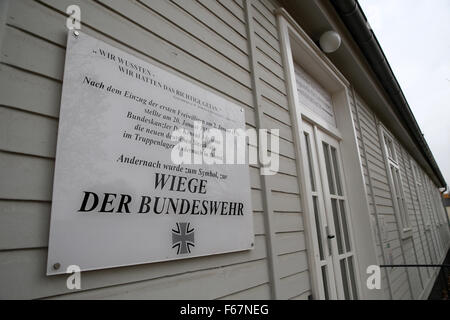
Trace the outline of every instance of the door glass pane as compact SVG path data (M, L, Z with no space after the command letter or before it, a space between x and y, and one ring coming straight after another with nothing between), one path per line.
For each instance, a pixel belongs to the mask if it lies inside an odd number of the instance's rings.
M327 266L322 266L321 269L323 283L325 298L327 300L329 300L329 294L327 273Z
M337 157L336 150L334 147L331 147L331 153L332 157L333 165L335 176L336 186L338 195L341 195L342 197L342 189L340 175L338 167Z
M343 252L342 240L341 231L339 224L339 217L337 205L337 200L335 199L331 199L332 205L333 217L335 229L337 243L338 245L338 250L339 254L342 254Z
M330 159L329 152L329 146L327 143L323 142L322 141L325 161L327 174L327 178L329 187L329 190L330 194L335 194L334 184L334 180L332 175Z
M351 255L348 259L348 264L350 276L351 286L352 287L353 299L358 299L357 291L356 286L356 281L354 273L353 258Z
M347 271L346 266L345 259L341 259L343 260L340 260L340 266L342 279L344 292L345 299L348 300L350 299L349 286L347 276Z
M349 237L348 227L347 225L346 214L344 206L344 200L340 200L339 203L340 206L341 220L345 242L346 250L347 252L351 251L351 247Z
M308 133L304 133L305 137L306 147L308 162L310 178L311 187L312 191L316 191L315 184L314 170L313 167L311 151L310 141Z
M323 254L322 237L321 232L321 226L319 218L318 206L317 201L317 197L315 196L313 196L313 202L315 219L316 229L318 241L319 250L320 260L322 260L324 259Z

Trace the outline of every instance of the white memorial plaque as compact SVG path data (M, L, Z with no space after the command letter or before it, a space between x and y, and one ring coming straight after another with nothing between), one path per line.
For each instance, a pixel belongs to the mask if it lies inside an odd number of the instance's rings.
M202 123L203 131L211 128L228 129L245 129L244 111L237 105L197 85L83 33L75 36L71 31L68 36L55 168L47 271L47 275L65 273L68 266L77 264L82 271L202 256L251 249L254 241L248 164L175 164L171 159L172 148L179 142L170 140L175 128L184 128L194 133L193 122Z

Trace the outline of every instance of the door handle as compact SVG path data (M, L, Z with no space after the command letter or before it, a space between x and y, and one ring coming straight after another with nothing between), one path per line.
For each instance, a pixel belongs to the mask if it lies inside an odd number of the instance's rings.
M335 236L331 234L330 233L329 227L327 226L325 227L326 231L325 229L327 236L327 240L329 255L332 255L332 251L331 238L332 240Z
M328 248L328 252L330 256L333 254L331 242L331 240L332 238L333 240L334 236L335 235L330 233L330 228L327 226L325 226L325 231L327 235Z

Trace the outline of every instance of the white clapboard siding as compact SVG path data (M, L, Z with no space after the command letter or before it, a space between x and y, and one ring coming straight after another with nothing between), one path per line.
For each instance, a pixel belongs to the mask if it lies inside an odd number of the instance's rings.
M51 200L53 179L54 161L51 159L37 157L0 151L0 162L2 170L0 170L0 199L49 201Z
M278 32L274 10L267 10L259 0L252 0L249 6L249 15L253 24L253 32L250 36L254 42L254 57L255 73L258 89L258 105L262 114L262 128L278 129L280 140L280 168L277 174L265 177L266 183L271 194L270 205L272 212L270 212L274 242L274 250L277 257L275 274L278 284L278 298L292 298L310 290L309 275L307 271L307 258L303 228L303 220L294 147L294 139L284 77ZM297 287L289 285L284 278L293 276L298 283ZM307 281L302 280L306 275ZM300 272L303 277L298 277Z
M277 77L281 79L284 79L283 67L277 62L275 61L267 54L258 47L256 47L256 51L255 56L260 63L261 61L261 65L267 66L266 68Z
M273 2L252 0L250 16L257 48L253 54L257 67L255 76L251 73L247 19L244 2L227 0L151 1L73 0L10 0L0 56L0 161L4 169L0 173L0 298L184 298L267 299L273 297L269 259L277 259L279 267L276 276L280 284L280 298L306 299L311 292L306 254L302 213L292 129L275 15ZM280 168L276 175L267 177L269 187L267 195L262 188L258 164L249 167L254 224L255 246L253 250L205 257L84 272L82 276L82 290L75 292L66 289L66 276L45 276L55 151L66 43L66 7L73 4L79 5L82 11L82 31L146 61L171 71L244 107L247 128L256 128L256 112L251 77L256 76L261 97L262 127L279 129L280 145ZM265 201L271 201L274 234L266 232ZM269 256L266 247L273 241L275 248L274 257Z
M382 161L381 150L378 141L377 135L373 134L376 129L375 118L365 106L359 97L357 96L353 105L354 119L359 139L358 138L361 160L364 164L365 171L363 172L366 185L366 190L371 212L374 216L370 223L374 223L377 216L381 215L385 216L386 213L393 213L392 204L390 197L384 165ZM387 297L393 298L389 292L391 291L390 284L388 278L392 279L392 274L390 270L382 269L382 287ZM378 231L374 231L377 244L376 249L379 263L386 263L381 247L382 247ZM394 249L395 234L389 231L387 242ZM372 225L372 229L376 229L376 225Z
M12 107L56 118L59 116L59 106L61 95L61 83L57 81L46 78L2 64L0 64L0 105ZM17 94L17 92L26 92L26 94Z
M258 37L259 38L265 43L265 47L269 49L270 52L276 52L280 53L280 45L278 39L265 28L264 27L259 21L263 19L257 19L258 15L258 12L252 8L252 12L254 21L255 32Z
M178 260L174 262L165 262L92 271L82 273L82 290L93 290L97 288L109 287L160 278L169 279L173 276L180 274L189 274L196 271L199 276L203 271L209 274L209 270L213 268L217 270L226 266L234 266L251 261L259 261L264 264L266 253L264 236L255 236L255 250L228 254ZM0 299L13 298L41 298L74 292L66 288L66 275L48 277L45 275L47 255L47 249L16 250L0 251L0 281L2 288L0 295ZM242 285L247 285L244 280Z
M50 215L50 208L51 204L49 202L0 200L0 250L10 250L28 248L40 248L47 247L48 242Z
M413 254L414 256L413 263L418 264L426 264L427 262L424 255L422 239L424 235L423 230L420 229L418 222L418 218L416 208L417 208L416 197L410 163L410 158L406 150L398 143L399 156L401 159L400 163L401 169L403 186L405 193L405 197L407 204L407 212L409 217L410 225L414 234L411 239L413 248ZM425 286L425 281L428 275L426 269L421 268L416 270L419 277L414 284L415 288L413 290L417 297L421 293ZM418 283L420 280L420 289Z
M404 195L405 203L405 209L409 220L410 226L413 232L412 237L407 238L402 241L403 249L405 257L406 264L419 264L416 248L416 243L414 242L415 234L416 236L418 231L415 227L414 229L413 218L411 215L412 206L411 199L411 190L409 189L408 182L406 175L406 170L405 165L403 160L404 156L404 148L396 141L394 142L400 170L400 178ZM421 281L421 276L418 268L409 268L408 271L409 273L412 295L414 298L418 298L423 288Z
M276 251L278 255L281 255L294 252L305 250L305 237L303 231L295 231L293 232L282 232L276 233L275 241L276 247L275 251Z
M277 24L274 15L265 8L260 1L256 1L252 3L252 7L254 18L261 26L263 28L275 39L279 39L278 34Z
M200 16L199 19L203 21L208 27L214 29L219 28L223 29L216 32L221 32L222 36L226 39L228 38L228 29L233 29L242 39L247 39L247 32L245 18L241 9L236 9L232 1L218 1L198 0L199 3L206 9L213 13L221 21L226 24L227 28L225 28L214 19L210 20L206 20ZM248 52L247 42L240 40L244 44L242 50ZM176 0L176 2L182 4L183 9L187 7L182 0ZM199 7L195 7L196 9L203 10Z
M309 300L311 295L312 295L311 290L310 292L309 290L297 296L290 298L288 299L291 300Z
M279 272L281 278L286 277L293 274L304 271L308 269L307 260L305 251L296 252L285 254L280 256L279 261Z
M270 289L269 283L265 283L245 290L221 297L217 298L219 299L224 300L267 300L271 298Z
M144 20L142 15L145 10L135 8L132 13L136 15L137 24L133 19L128 19L103 5L89 1L54 1L46 0L45 3L63 13L69 4L78 4L84 12L83 24L97 31L101 31L108 34L108 37L127 46L136 51L149 57L206 85L246 104L252 107L252 100L250 86L250 74L244 75L243 69L236 74L228 65L227 59L222 57L219 53L213 52L205 47L199 52L199 45L194 38L190 37L190 41L186 41L186 47L176 46L165 40L163 35L154 33L145 25L151 21ZM181 37L180 41L187 39L188 35L182 36L179 29L168 28L160 31L172 30ZM65 32L65 26L61 23L54 27L59 27L61 32ZM196 19L192 18L193 24ZM116 44L109 40L114 46ZM193 53L198 53L198 56Z
M256 46L267 58L271 60L277 65L282 68L282 63L280 53L275 49L268 44L259 34L255 33L255 40Z
M65 50L59 46L42 40L15 28L6 26L2 46L1 58L3 63L11 65L56 80L62 80L65 55Z
M361 160L363 164L363 173L366 184L367 195L372 214L376 213L384 218L387 224L388 236L387 242L392 250L393 264L416 264L431 263L436 260L439 255L438 246L438 240L448 248L449 243L444 241L443 236L439 237L435 231L425 231L424 216L432 214L432 204L429 197L424 194L426 188L419 190L415 184L414 177L410 162L412 157L404 147L395 139L395 146L400 168L402 186L404 194L406 208L412 231L412 236L405 239L400 239L400 228L395 213L391 191L382 150L383 146L378 136L376 115L365 105L361 98L357 97L356 104L352 106L360 151ZM432 273L428 270L412 268L408 269L402 268L388 269L390 287L393 299L416 299L422 296L425 289L435 278L431 277ZM377 249L377 257L384 262L381 250L380 238L376 233ZM420 167L420 173L430 180Z
M303 231L304 229L301 213L299 212L277 212L274 217L274 226L275 232L281 233L294 232Z
M0 107L0 149L7 151L27 154L51 158L55 157L57 131L58 127L58 122L56 119L11 108Z
M154 1L142 0L138 2L129 0L121 1L101 0L100 2L112 10L119 12L128 17L133 17L133 21L141 27L172 44L177 47L187 50L198 58L245 85L250 88L249 65L246 50L246 42L240 37L236 37L240 42L235 44L238 48L223 40L216 32L199 22L193 23L194 17L186 10L188 9L192 12L197 11L198 15L202 13L202 20L207 21L211 14L208 10L201 11L197 8L192 8L193 4L191 1L187 1L180 7L167 1ZM233 34L229 33L226 39L233 39ZM219 28L223 29L226 25L222 24Z
M141 0L9 0L0 55L0 218L0 298L169 298L266 299L273 298L273 286L277 283L277 299L307 299L311 294L301 201L292 126L275 10L279 7L274 0L237 0L179 0L163 1ZM73 4L80 5L82 12L82 31L148 62L155 64L220 95L244 108L247 128L279 128L280 168L276 175L261 177L258 164L249 166L254 225L255 245L253 250L198 258L84 272L82 276L82 291L73 292L66 289L66 276L45 276L55 151L66 42L66 7ZM394 263L440 263L449 245L450 235L445 225L439 225L442 208L439 204L437 188L420 166L419 171L424 178L422 189L417 191L409 161L412 157L400 144L396 145L402 161L401 178L413 231L412 237L401 240L377 125L378 118L358 96L352 108L369 206L371 215L384 217ZM417 298L433 279L433 272L396 268L383 271L382 286L395 299ZM382 246L379 235L375 233L378 260L383 261ZM430 219L431 229L426 228L426 216Z
M66 16L41 5L31 0L14 1L10 7L9 24L33 34L37 34L39 37L64 48L66 41L66 34L64 26ZM255 121L253 112L250 112L251 108L247 105L243 105L246 112L246 119L247 123L254 126ZM112 42L112 43L119 48L138 56L140 58L146 60L147 56L142 56L139 52L130 50L126 45ZM112 41L107 39L102 35L92 30L88 27L84 27L83 30L102 40ZM60 89L55 85L52 86L57 88L57 94L54 100L57 104L56 109L59 109ZM34 97L33 95L33 100L45 99L48 96L42 95ZM46 25L40 22L46 20ZM54 103L49 105L53 108ZM221 88L215 87L216 90ZM54 97L53 93L50 97ZM43 84L45 85L45 79Z
M305 288L310 288L310 280L308 271L304 271L299 273L298 273L281 278L280 283L281 281L281 287L283 288L281 294L280 299L288 299L296 297L304 292L302 289Z
M242 5L238 5L235 1L221 0L217 0L218 3L222 6L233 16L240 21L244 23L246 23L245 13L244 13ZM207 0L198 0L203 3L203 1L209 1Z
M92 291L83 291L71 294L70 299L173 299L214 299L237 291L241 291L250 286L254 287L268 282L268 273L265 259L256 261L201 271L196 271L192 273L178 275L168 278L157 279L126 284L118 287L111 287L99 289ZM63 298L64 299L69 298L64 295L53 299Z
M29 201L7 200L0 200L0 250L13 249L46 247L48 244L48 237L50 214L50 202L46 201ZM265 235L262 206L261 201L254 201L255 197L258 200L260 192L252 190L252 200L254 215L254 231L255 235ZM297 226L293 224L289 214L285 214L280 217L280 228L287 228L290 230L301 230L301 224L297 222Z

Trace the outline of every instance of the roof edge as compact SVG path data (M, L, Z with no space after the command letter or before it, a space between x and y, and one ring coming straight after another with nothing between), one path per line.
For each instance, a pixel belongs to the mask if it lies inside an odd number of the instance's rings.
M414 140L436 176L443 187L447 186L446 182L422 133L396 78L376 37L368 22L366 17L359 4L356 0L330 0L333 6L346 27L350 32L353 38L358 46L386 92L396 108L395 111L403 121Z

